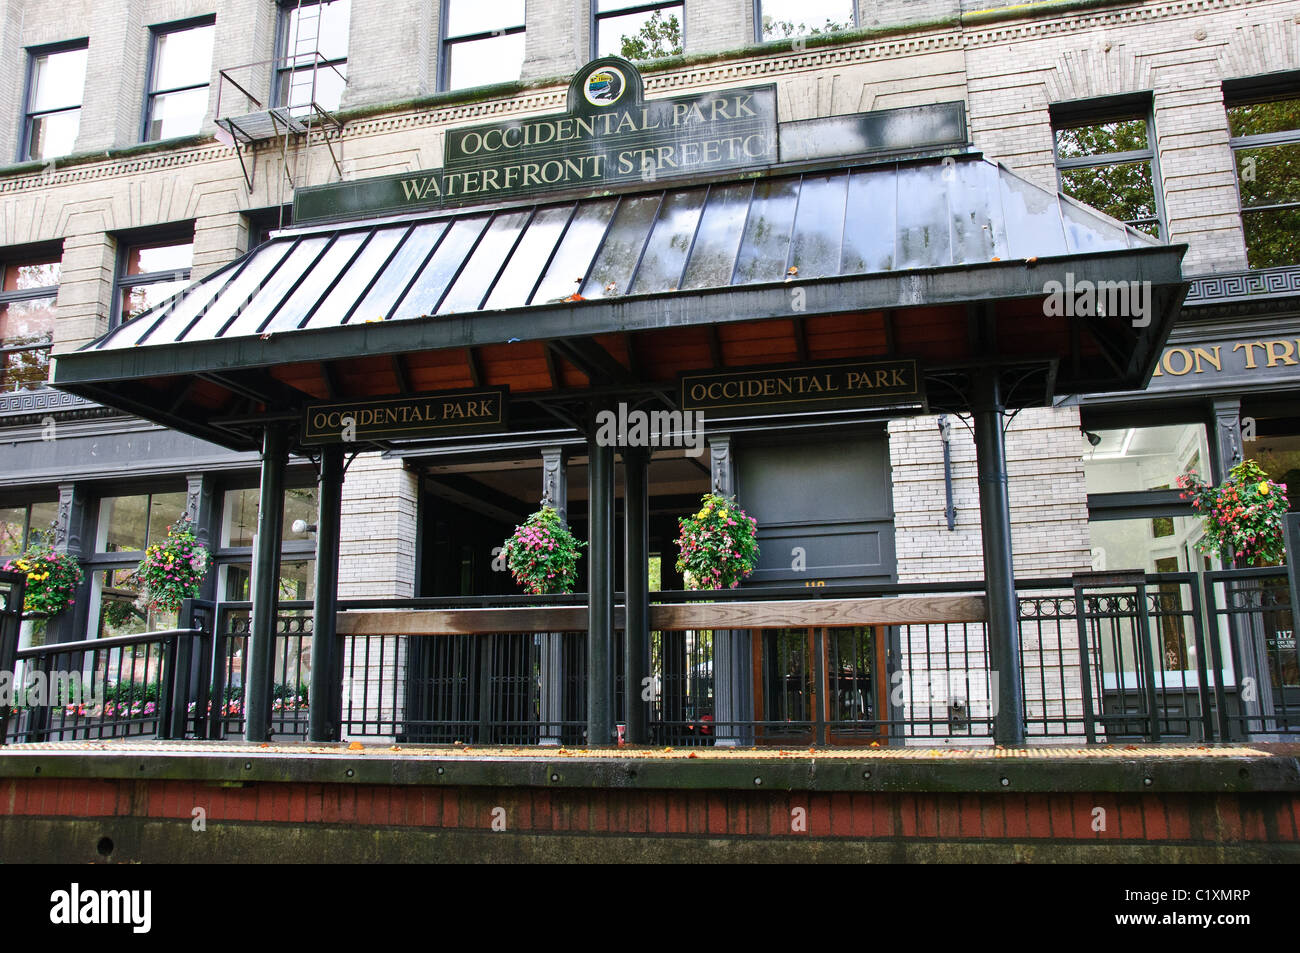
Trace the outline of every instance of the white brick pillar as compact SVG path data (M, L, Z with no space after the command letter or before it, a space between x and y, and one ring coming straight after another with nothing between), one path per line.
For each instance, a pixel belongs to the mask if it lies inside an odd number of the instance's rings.
M525 54L521 79L530 80L572 75L582 65L590 60L591 3L587 0L527 0L525 10Z
M348 79L341 106L347 108L356 105L403 100L432 93L436 88L438 41L441 34L439 4L413 0L352 0L348 56Z
M57 308L54 354L74 350L107 332L117 255L117 242L109 235L102 232L80 235L68 235L64 240Z
M239 257L248 250L248 223L244 216L237 212L228 212L223 214L200 217L195 223L193 263L191 270L191 279L196 282Z

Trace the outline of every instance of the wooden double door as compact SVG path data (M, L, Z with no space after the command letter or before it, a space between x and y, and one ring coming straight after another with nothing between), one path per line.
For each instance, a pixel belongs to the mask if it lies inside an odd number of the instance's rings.
M842 628L770 629L759 632L753 643L753 694L755 705L755 743L765 745L865 745L875 742L884 744L888 736L889 704L886 670L886 629L874 627L850 627Z

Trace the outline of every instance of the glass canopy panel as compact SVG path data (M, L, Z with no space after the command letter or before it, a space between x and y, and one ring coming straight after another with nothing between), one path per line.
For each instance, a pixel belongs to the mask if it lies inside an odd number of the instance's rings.
M754 187L749 184L734 184L711 189L704 209L681 287L686 290L730 285L741 236Z
M799 279L838 275L846 212L846 200L848 177L844 172L824 175L811 175L804 178L801 184L789 264L797 269Z
M193 341L218 337L239 308L268 278L270 274L290 252L295 243L291 241L277 241L264 246L248 261L246 265L214 301L212 306L199 317L191 329L183 333L182 340ZM150 343L164 343L154 334Z
M338 326L348 321L355 305L367 289L371 280L378 274L397 244L408 231L409 227L404 225L376 230L346 269L333 288L317 308L309 323L308 327L321 327ZM371 316L362 316L357 320L366 320Z
M436 313L443 314L478 310L482 304L504 263L510 255L531 213L530 209L496 215Z
M626 293L664 196L660 193L650 195L627 197L621 202L615 219L607 234L581 293L587 299L621 296Z
M526 305L548 261L576 208L573 204L540 209L533 217L500 276L485 306L488 310L507 309Z
M568 229L564 235L542 281L532 299L533 305L562 300L578 293L615 210L617 199L604 199L581 204L575 213Z
M329 236L316 236L299 241L284 263L252 299L222 336L249 335L259 333L271 312L281 305L295 283L311 265L329 240Z
M848 190L841 263L841 274L858 274L888 271L894 267L896 246L897 181L891 168L886 170L859 171L850 175Z
M1067 248L1060 208L1061 204L1056 194L1042 189L999 169L999 190L1004 218L1007 223L1008 247L1012 258L1046 257L1065 254Z
M1106 221L1081 204L1065 196L1060 203L1067 243L1070 253L1075 254L1125 247L1127 242L1127 232L1120 224Z
M307 326L313 326L315 318L314 309L344 271L369 234L363 231L354 231L339 235L295 291L277 313L267 330L272 332L297 329L310 316Z
M756 184L743 239L737 261L733 284L741 284L782 280L786 274L793 222L799 195L799 180L790 178L760 182Z
M943 176L947 184L951 219L952 259L954 263L973 263L990 261L994 257L1003 257L1006 251L1005 230L1001 221L992 213L996 206L996 179L985 164L973 162L959 162L946 167Z
M702 213L707 190L701 188L671 192L665 195L630 291L639 294L677 290L682 274Z
M440 244L411 288L398 304L392 318L400 320L434 313L445 291L456 275L491 219L487 214L455 220Z
M388 264L357 309L358 320L369 320L388 317L400 296L429 255L447 226L446 220L417 226Z
M897 225L898 257L894 266L897 270L940 266L952 263L951 220L947 190L934 181L934 169L922 166L901 166L896 169L898 195L907 197L906 201L899 200Z

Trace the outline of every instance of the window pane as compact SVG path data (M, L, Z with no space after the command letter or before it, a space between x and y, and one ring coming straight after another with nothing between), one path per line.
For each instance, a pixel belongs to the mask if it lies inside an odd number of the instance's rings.
M682 54L683 50L681 28L683 17L682 7L678 5L657 10L604 18L598 21L598 56L617 55L633 61L641 61Z
M1267 147L1235 150L1242 205L1246 207L1300 202L1300 142Z
M255 488L230 491L226 493L221 545L231 547L251 546L257 529L257 518L259 510L259 490ZM290 488L285 491L284 514L282 525L282 539L287 540L311 540L315 535L308 531L293 533L292 523L300 518L310 524L315 524L318 513L316 487Z
M788 37L829 33L851 29L854 25L854 12L852 0L762 0L761 6L762 22L762 39L767 40L781 39Z
M318 65L314 74L315 87L313 92L313 70L309 67L282 74L281 104L300 109L314 102L324 110L333 111L338 109L346 84L346 64Z
M124 287L122 291L121 318L122 323L132 320L185 288L188 283L187 278L176 281L157 282L150 284Z
M30 508L28 535L26 543L27 548L40 543L53 541L53 528L56 522L58 513L58 504L52 501L32 504Z
M208 95L207 86L176 93L161 94L153 97L148 134L150 141L194 134L198 132L207 109Z
M0 305L0 344L7 347L29 345L52 342L55 323L55 301L53 297Z
M322 4L309 4L289 11L285 49L286 56L305 56L309 62L312 54L319 53L324 59L342 59L348 56L348 34L351 0L333 0Z
M1150 161L1140 161L1077 169L1061 169L1062 190L1068 195L1120 221L1128 222L1157 217Z
M41 388L47 383L49 375L49 361L51 350L49 345L43 347L5 353L0 361L0 392L7 392Z
M49 261L11 264L5 268L4 291L29 290L39 288L56 286L59 282L61 266L57 258Z
M1070 158L1102 155L1112 153L1148 149L1147 126L1144 119L1129 119L1060 129L1056 131L1057 152L1060 158Z
M1300 430L1293 422L1275 419L1261 419L1257 421L1258 431L1257 439L1244 442L1247 458L1260 466L1272 481L1287 485L1288 511L1300 511Z
M31 99L28 112L39 112L81 105L84 85L87 54L87 49L83 48L37 56L34 60Z
M164 90L209 83L210 76L214 30L212 24L199 27L157 35L156 40L152 90Z
M490 3L485 3L480 0L447 0L449 5L447 16L447 37L456 37L515 27L522 27L525 23L525 0L494 0Z
M1109 493L1175 488L1178 476L1193 471L1208 480L1209 456L1204 427L1201 423L1155 427L1127 428L1095 431L1102 440L1094 447L1082 442L1087 493Z
M169 532L168 527L172 525L184 514L186 505L186 494L182 492L151 495L147 543L151 545L165 541Z
M1300 263L1300 208L1261 210L1243 212L1243 219L1248 257L1248 264L1251 269L1269 268Z
M142 551L146 543L148 525L147 518L149 497L145 495L138 496L106 497L100 501L100 537L96 550L102 552Z
M309 600L314 598L314 559L281 561L279 595L279 600ZM251 601L250 581L251 573L251 563L244 562L224 565L224 582L221 587L223 599L231 601Z
M517 80L521 74L524 52L525 34L521 32L462 43L450 44L445 48L448 59L448 89L452 90Z
M27 507L0 507L0 557L8 557L20 554L24 549L24 539L27 511Z
M72 154L79 129L80 109L73 109L41 116L33 117L28 130L27 159L44 159Z
M1231 106L1227 109L1230 131L1230 135L1234 137L1295 130L1300 130L1300 97L1293 97L1270 102Z

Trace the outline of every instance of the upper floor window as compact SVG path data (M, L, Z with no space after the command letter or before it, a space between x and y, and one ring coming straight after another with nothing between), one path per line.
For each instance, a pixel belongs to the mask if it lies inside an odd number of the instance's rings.
M827 34L853 29L856 24L855 0L755 0L756 39L761 42L811 35Z
M144 136L146 142L198 133L207 110L215 23L209 18L202 21L153 28Z
M251 210L243 213L248 231L247 250L251 251L268 241L272 233L279 229L286 228L292 225L292 204L282 206Z
M444 24L441 65L441 81L444 91L514 81L520 78L524 56L525 30L525 0L500 0L488 4L478 0L443 0Z
M60 259L58 254L7 263L3 267L3 290L0 297L0 392L42 387L48 378L49 360L55 329L55 302L60 274Z
M593 56L616 55L635 62L683 54L683 42L684 2L637 2L633 0L594 0L595 22L593 32Z
M77 138L84 86L88 47L86 40L74 44L30 52L25 114L20 161L46 159L71 154Z
M338 110L346 82L351 0L325 0L313 3L284 3L280 6L278 47L280 52L277 62L275 95L277 104L299 113L314 104L327 111Z
M1164 236L1161 196L1155 154L1155 138L1149 102L1125 101L1052 108L1056 164L1062 192L1116 219L1156 237Z
M1241 210L1249 267L1255 269L1300 263L1300 88L1294 85L1290 89L1265 95L1246 89L1236 90L1225 84L1230 141L1236 166Z
M189 237L124 245L121 251L117 282L118 294L117 299L119 323L129 321L180 291L188 284L193 255L193 240Z

